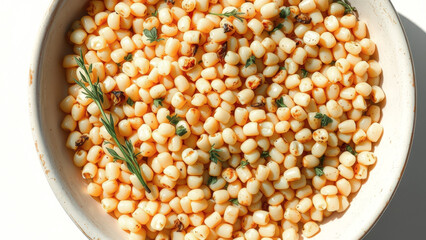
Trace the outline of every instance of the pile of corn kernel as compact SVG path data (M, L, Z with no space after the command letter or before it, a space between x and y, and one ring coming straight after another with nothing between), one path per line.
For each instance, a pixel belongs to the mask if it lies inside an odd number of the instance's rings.
M384 128L379 124L381 113L379 104L386 97L380 86L381 67L373 57L376 50L375 43L368 38L367 26L341 4L330 0L222 0L111 0L97 1L88 2L87 15L72 24L68 37L73 46L73 54L65 56L63 63L68 84L68 96L59 104L65 115L61 127L70 133L65 145L74 151L73 163L82 169L82 177L88 181L87 192L100 202L105 211L116 217L121 228L129 233L129 240L154 239L177 239L299 240L299 234L309 238L320 232L319 223L335 212L344 212L349 206L348 197L360 189L362 180L367 178L369 166L377 162L372 147L381 137ZM142 174L151 192L146 192L138 180L122 161L115 161L105 148L113 148L110 136L100 121L100 110L73 80L82 78L75 59L82 51L86 65L92 65L91 79L99 79L104 98L103 109L113 116L119 138L130 140L136 149Z

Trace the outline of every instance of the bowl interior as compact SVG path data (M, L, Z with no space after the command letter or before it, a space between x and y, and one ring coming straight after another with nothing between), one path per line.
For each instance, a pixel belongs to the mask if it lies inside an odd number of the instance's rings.
M368 178L357 195L353 197L350 208L343 214L336 214L326 220L327 224L321 224L321 232L313 239L359 239L370 229L387 205L398 183L405 165L412 137L415 111L415 92L413 71L409 49L397 16L388 0L357 0L352 3L357 7L361 20L367 22L371 39L377 44L379 60L383 69L383 88L387 96L382 112L383 116L381 122L385 129L380 144L374 149L379 159ZM58 107L58 103L66 96L66 87L65 74L61 65L64 54L71 53L71 48L66 39L66 33L72 22L84 14L86 1L64 0L54 1L42 26L38 49L35 53L34 64L34 80L30 88L30 99L35 139L47 177L52 188L61 204L80 229L91 239L126 239L126 234L120 230L115 219L104 212L99 203L86 194L86 183L82 180L80 172L72 163L72 153L65 148L66 135L60 127L63 116Z

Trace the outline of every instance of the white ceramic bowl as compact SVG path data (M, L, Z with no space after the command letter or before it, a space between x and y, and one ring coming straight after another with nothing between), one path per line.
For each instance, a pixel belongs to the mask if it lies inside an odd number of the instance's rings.
M312 239L360 239L365 235L378 219L388 204L402 175L411 145L415 116L415 84L412 60L406 38L395 10L389 0L351 0L357 8L361 19L367 22L372 40L377 44L379 60L383 68L383 88L387 96L386 101L383 105L383 116L381 121L385 130L379 146L375 150L379 160L359 192L352 199L350 208L343 214L334 214L321 225L321 232ZM65 73L61 66L63 56L72 51L65 38L66 33L72 21L79 18L85 13L85 0L54 0L46 15L45 20L42 24L34 59L30 72L30 107L34 136L41 163L49 183L58 200L77 226L91 239L126 239L126 234L120 230L115 219L104 212L99 203L86 194L85 184L81 177L80 170L74 166L71 159L72 153L65 148L66 135L60 127L63 116L57 105L66 95Z

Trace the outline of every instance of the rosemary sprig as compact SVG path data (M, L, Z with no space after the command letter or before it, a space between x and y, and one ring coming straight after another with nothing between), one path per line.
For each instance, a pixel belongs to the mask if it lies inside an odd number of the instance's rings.
M82 80L73 79L79 86L83 88L83 94L88 98L92 99L100 110L102 116L101 119L102 124L104 125L107 131L111 136L118 147L122 154L121 156L114 150L110 148L107 148L107 151L113 156L114 160L121 160L126 162L128 169L134 174L135 174L147 192L152 193L142 176L140 168L136 158L139 153L135 154L133 145L130 140L125 140L125 144L120 143L114 128L114 121L112 115L107 116L102 106L104 100L103 93L99 84L99 77L95 83L93 83L90 75L92 72L92 64L90 64L88 70L85 65L83 57L82 52L80 52L80 57L75 57L75 60L80 68L84 71L84 74L80 72L80 76Z
M217 164L220 159L219 152L223 150L217 149L215 149L214 146L215 145L214 143L211 147L210 151L209 149L210 160L215 163Z
M233 10L228 12L217 14L219 13L213 13L209 12L209 14L219 16L228 17L232 16L238 19L242 22L243 22L243 18L237 15L241 15L245 13L241 12L238 12L237 9L235 9Z

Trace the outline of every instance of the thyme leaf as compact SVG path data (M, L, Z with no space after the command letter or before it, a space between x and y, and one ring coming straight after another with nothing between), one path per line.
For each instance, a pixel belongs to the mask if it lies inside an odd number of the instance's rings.
M287 107L285 103L284 105L284 101L282 96L281 98L280 98L275 101L278 107Z
M318 112L315 116L316 119L320 119L321 121L321 127L325 127L326 126L330 123L334 121L331 118L324 114L319 113Z
M158 42L165 39L163 38L158 38L158 33L156 27L154 27L150 30L146 29L143 30L143 33L151 43L155 41L156 42Z
M245 67L246 68L255 63L256 57L252 55L253 56L250 56L246 62Z

